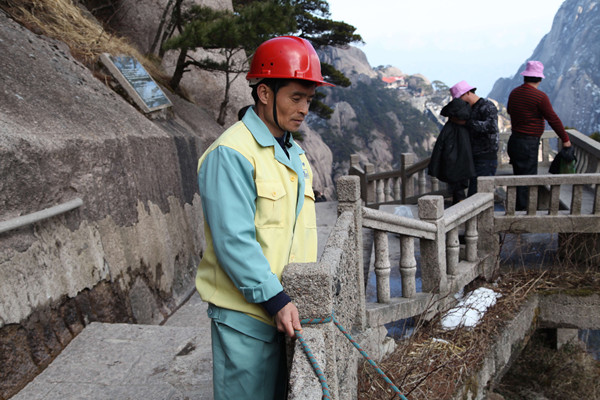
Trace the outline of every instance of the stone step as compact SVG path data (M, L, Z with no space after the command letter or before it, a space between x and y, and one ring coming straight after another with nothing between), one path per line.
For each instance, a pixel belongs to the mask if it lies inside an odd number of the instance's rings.
M17 400L58 400L93 399L97 400L132 399L157 400L174 399L212 399L212 371L209 328L200 326L190 327L94 323L87 326L46 369L12 399Z

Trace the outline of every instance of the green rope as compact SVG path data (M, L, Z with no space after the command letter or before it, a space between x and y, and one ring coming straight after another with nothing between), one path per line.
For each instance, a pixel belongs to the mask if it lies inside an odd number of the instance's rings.
M401 400L407 400L406 398L387 376L368 355L337 320L333 314L329 317L317 319L316 318L310 319L310 318L301 320L302 325L324 324L333 321L336 326L346 337L353 345L367 360L388 384ZM309 347L306 343L300 332L296 329L295 333L317 376L321 385L323 394L322 399L331 399L328 386L324 375L317 361Z

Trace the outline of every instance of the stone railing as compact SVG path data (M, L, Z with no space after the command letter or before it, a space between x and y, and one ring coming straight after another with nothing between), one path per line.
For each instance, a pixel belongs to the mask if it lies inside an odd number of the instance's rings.
M446 194L446 185L435 178L427 175L427 167L429 163L429 158L416 162L414 153L402 153L401 158L401 169L392 171L375 173L373 164L367 162L363 169L360 165L358 155L351 155L349 174L360 177L361 197L367 207L376 208L385 204L416 204L418 198L424 194Z
M286 291L297 305L301 318L325 318L331 316L333 311L340 324L359 339L363 343L362 337L373 337L365 322L365 295L362 268L362 235L361 231L362 219L359 181L356 177L342 177L338 182L337 187L339 202L337 220L330 234L320 259L317 263L307 264L290 264L285 268L282 280ZM324 373L333 399L355 399L357 390L357 374L359 354L331 322L325 324L304 326L303 335ZM290 380L289 399L321 399L321 387L311 367L296 340Z
M556 153L557 141L557 135L551 130L546 130L541 137L538 158L538 166L541 171L548 168ZM507 145L511 132L507 131L499 134L499 146L497 155L498 163L498 168L499 174L503 174L507 173L512 174L512 167L509 163L509 158L507 152Z
M573 146L575 150L575 154L577 158L576 171L579 173L600 173L600 143L577 131L570 129L568 132Z
M493 242L487 238L492 232L493 195L486 193L478 194L445 211L442 196L427 196L419 200L419 220L397 216L361 206L359 177L346 176L338 180L339 217L329 237L322 256L317 264L290 264L284 272L283 284L301 312L301 318L325 318L335 311L336 318L354 337L374 360L380 360L392 347L384 325L389 322L436 311L447 304L446 299L479 276L489 276L494 266L495 256L485 244ZM356 399L357 371L359 354L331 322L326 324L305 327L303 334L323 370L334 399ZM321 388L300 347L296 345L290 381L290 399L314 399L320 396ZM367 303L365 296L362 260L362 227L373 229L375 238L378 303ZM402 298L390 298L389 281L390 264L387 250L388 233L399 235L402 246L400 268L403 280ZM461 253L458 237L458 229L466 225L467 250ZM421 269L423 293L417 293L415 277L417 268ZM420 245L419 261L415 252L415 241Z
M500 187L506 188L505 211L495 211L493 222L495 232L528 233L596 233L600 231L600 173L592 174L569 174L526 176L512 176L478 177L478 189L480 193L493 193ZM516 193L519 186L528 186L529 197L527 210L523 212L516 211ZM562 207L561 199L570 199L566 208ZM585 188L595 187L593 191Z
M400 170L381 172L374 172L374 164L368 163L361 167L358 155L351 155L349 174L359 176L361 187L361 197L367 207L376 208L385 204L416 204L419 198L425 194L434 195L438 194L447 195L446 185L427 174L429 158L418 161L413 153L402 153ZM568 130L578 160L577 173L591 173L600 172L600 143L575 130ZM558 140L556 134L550 130L542 135L538 159L539 163L539 173L546 172L555 154ZM512 170L506 150L506 146L510 136L510 132L500 134L500 143L498 153L499 162L497 175L512 174Z
M345 176L338 180L338 217L318 264L290 264L284 272L283 283L301 312L301 318L326 318L334 312L340 322L375 360L379 360L394 347L386 336L385 324L419 315L429 316L448 307L454 294L478 277L491 278L498 264L499 250L499 233L546 232L598 234L600 230L600 197L596 191L589 212L583 205L583 185L599 187L600 174L576 174L572 175L508 176L479 178L480 192L445 210L442 196L423 196L418 201L418 219L402 217L363 206L361 198L361 182L358 176ZM304 336L324 372L334 399L356 399L357 370L359 355L333 323L304 327ZM300 346L295 345L290 382L290 399L313 399L321 396L321 387ZM363 228L369 228L374 235L377 302L366 301L363 271ZM401 249L399 268L402 279L402 297L390 297L390 259L388 250L390 237L398 237ZM513 211L517 186L529 186L530 206L526 212ZM494 193L499 186L507 188L507 211L494 211ZM560 210L557 194L567 189L572 192L570 210ZM536 195L539 187L548 188L547 206ZM421 271L422 292L416 291L416 269ZM464 247L459 243L459 231L464 232Z

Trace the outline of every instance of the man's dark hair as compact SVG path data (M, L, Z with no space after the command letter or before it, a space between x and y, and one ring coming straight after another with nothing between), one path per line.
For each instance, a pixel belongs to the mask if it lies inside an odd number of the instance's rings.
M524 76L524 82L527 83L536 83L541 81L543 79L540 77L536 77Z
M242 120L246 112L252 105L248 105L243 107L238 111L238 120Z
M261 84L267 85L272 91L276 93L279 89L288 85L289 83L294 81L307 88L316 85L314 82L300 79L285 79L265 78L258 83L252 87L252 91L251 95L255 103L259 102L258 101L257 87Z

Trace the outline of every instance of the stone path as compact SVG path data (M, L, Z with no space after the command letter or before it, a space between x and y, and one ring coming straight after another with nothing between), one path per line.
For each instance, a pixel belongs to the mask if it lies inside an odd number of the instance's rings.
M212 358L210 344L210 321L206 314L207 305L194 290L190 299L169 318L164 325L144 325L92 323L81 332L44 371L10 400L80 400L84 399L105 400L197 400L212 399ZM319 255L323 250L324 245L337 216L337 202L316 203L319 240Z

